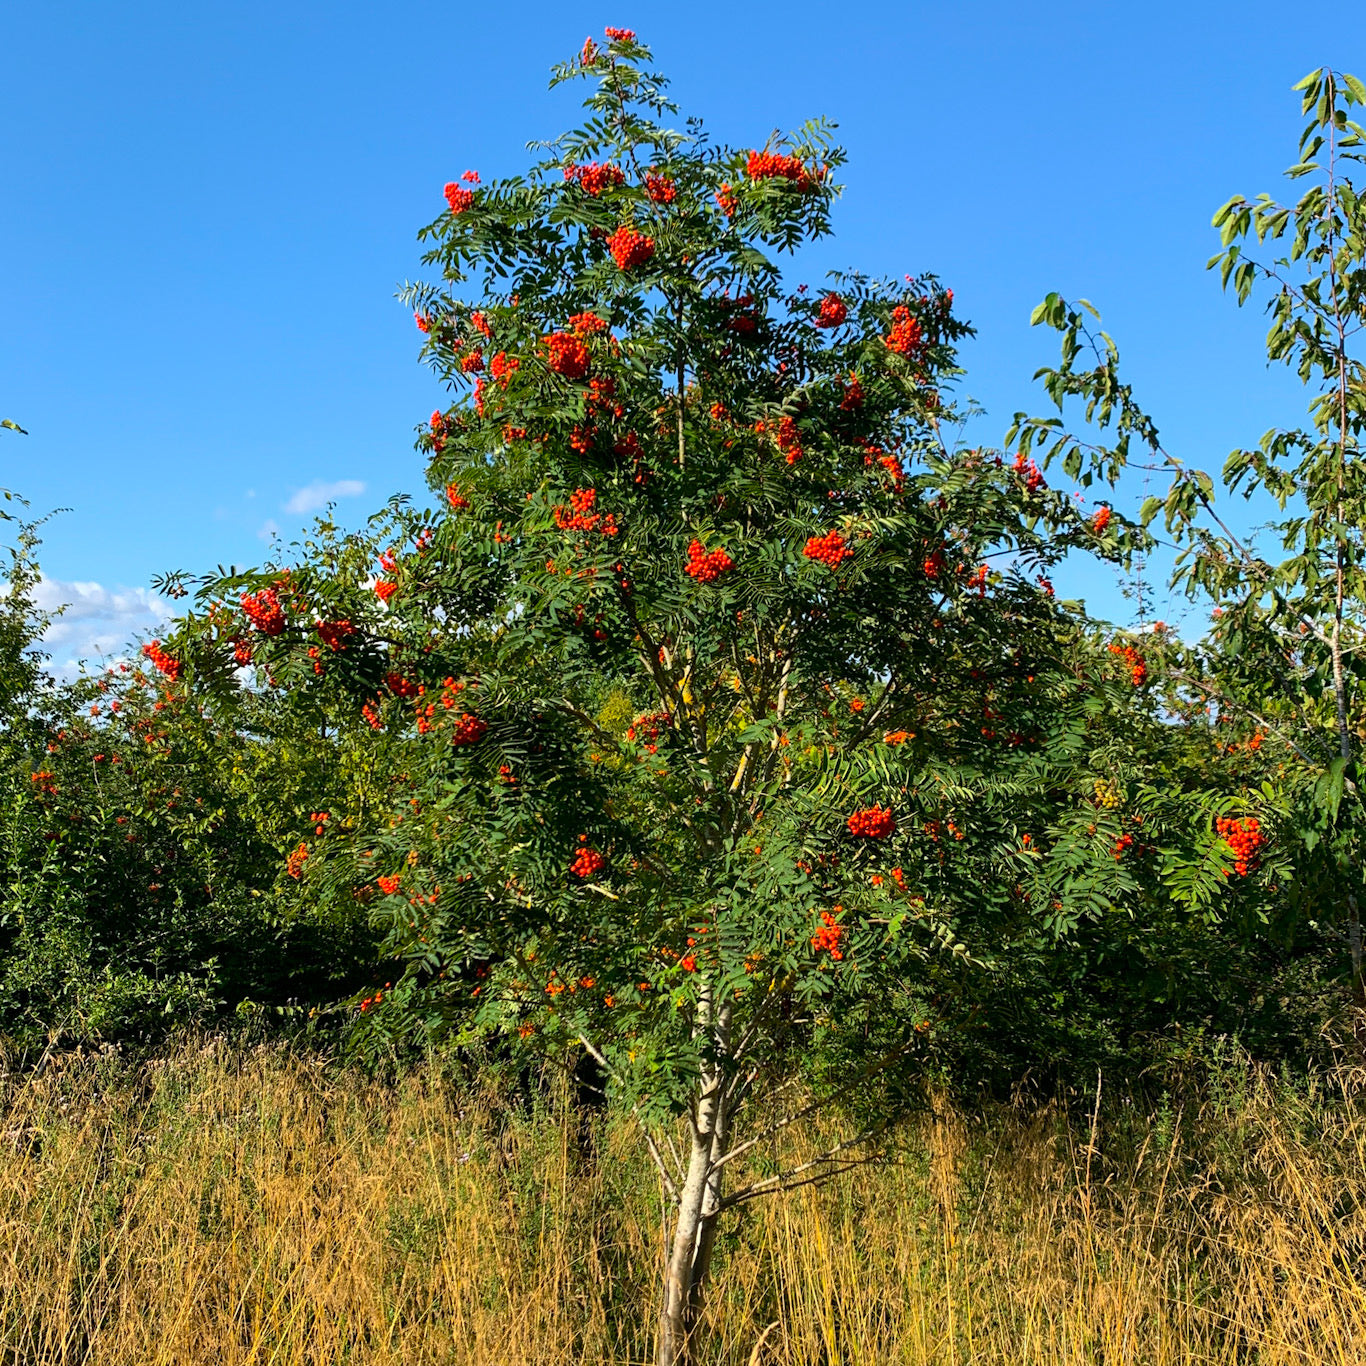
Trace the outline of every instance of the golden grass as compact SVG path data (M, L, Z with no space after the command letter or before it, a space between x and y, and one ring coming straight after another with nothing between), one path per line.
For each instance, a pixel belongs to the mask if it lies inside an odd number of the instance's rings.
M7 1080L0 1132L0 1359L4 1366L341 1366L452 1366L457 1363L646 1362L660 1252L660 1208L652 1175L627 1124L607 1124L596 1164L585 1162L555 1106L522 1114L446 1087L430 1072L388 1087L276 1048L241 1054L214 1043L135 1070L108 1059L71 1059L40 1076ZM1175 1366L1193 1362L1360 1366L1366 1354L1366 1122L1340 1078L1307 1092L1249 1072L1240 1091L1142 1120L1118 1105L1094 1135L1048 1111L967 1121L944 1112L905 1129L896 1164L744 1207L724 1232L698 1360L745 1366L766 1324L762 1362L840 1366ZM788 1161L820 1135L790 1141Z

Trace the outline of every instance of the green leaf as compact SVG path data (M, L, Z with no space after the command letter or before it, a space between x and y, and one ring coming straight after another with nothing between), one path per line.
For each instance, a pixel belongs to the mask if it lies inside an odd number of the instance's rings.
M0 428L4 428L12 430L21 434L28 434L25 430L16 423L8 419L4 419L0 421Z

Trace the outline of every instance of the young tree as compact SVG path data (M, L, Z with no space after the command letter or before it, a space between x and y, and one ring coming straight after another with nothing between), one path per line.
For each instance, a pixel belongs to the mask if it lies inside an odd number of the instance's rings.
M491 1034L532 1053L585 1049L639 1121L673 1215L657 1328L660 1366L685 1359L725 1210L857 1166L904 1102L893 1083L968 974L1102 903L1122 871L1113 836L1097 826L1087 727L1142 695L1140 664L1095 649L1086 625L1055 601L1044 571L1071 544L1122 559L1137 533L1109 509L1086 517L1031 464L950 445L954 343L969 332L932 276L891 284L843 274L819 291L785 285L774 257L827 232L841 154L821 121L748 152L712 145L694 120L680 132L660 122L674 111L634 34L610 29L553 79L591 81L586 124L551 143L527 174L486 184L471 170L445 187L447 211L424 232L443 283L408 291L433 366L462 397L421 433L439 513L394 504L344 556L207 582L180 643L191 676L220 677L244 640L274 686L346 695L377 737L405 737L405 788L386 824L311 841L303 876L319 889L369 887L403 977L361 1003L375 1036L417 1028L462 1039ZM793 1169L730 1182L773 1136L837 1100L853 1115L849 1139ZM1042 833L1069 811L1092 817L1067 823L1066 858L1045 857Z
M1167 494L1147 500L1140 517L1146 527L1160 515L1180 550L1173 586L1212 605L1213 628L1194 649L1174 651L1168 679L1178 692L1212 713L1244 799L1223 801L1186 873L1188 885L1207 885L1221 849L1260 920L1288 934L1296 922L1344 927L1355 1003L1365 1006L1360 911L1364 818L1359 746L1366 722L1363 710L1362 619L1366 604L1366 477L1359 447L1366 420L1366 377L1359 342L1366 315L1366 207L1350 173L1366 159L1366 134L1348 115L1366 96L1358 78L1323 67L1297 83L1307 121L1289 177L1311 182L1295 204L1234 196L1213 217L1223 248L1210 262L1244 305L1261 283L1270 287L1267 359L1291 366L1311 392L1308 428L1268 430L1256 449L1234 449L1222 467L1226 494L1259 499L1269 518L1262 533L1237 533L1209 475L1164 449L1155 424L1119 377L1117 348L1107 335L1090 331L1090 305L1074 307L1052 294L1034 315L1063 333L1063 364L1045 372L1045 386L1060 408L1070 396L1085 399L1087 418L1116 433L1111 444L1086 445L1062 430L1060 419L1017 419L1023 450L1044 449L1071 472L1116 477L1136 443L1146 461L1172 475ZM1264 263L1245 253L1251 236L1260 244L1286 243L1286 254ZM1268 552L1279 541L1283 558Z

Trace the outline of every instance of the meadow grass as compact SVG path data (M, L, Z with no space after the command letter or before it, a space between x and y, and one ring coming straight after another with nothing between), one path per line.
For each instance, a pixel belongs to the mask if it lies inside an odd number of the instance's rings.
M586 1156L579 1121L555 1095L529 1107L447 1083L433 1067L388 1084L279 1046L244 1051L205 1042L133 1067L111 1056L57 1058L41 1075L5 1075L0 1144L0 1363L21 1366L424 1366L451 1363L646 1363L661 1256L661 1208L654 1176L628 1120L605 1120ZM1366 1125L1350 1072L1290 1084L1250 1068L1183 1107L1104 1104L1095 1125L1052 1108L1002 1108L968 1119L940 1101L898 1133L888 1164L743 1207L726 1227L698 1349L699 1362L880 1366L1184 1366L1188 1363L1357 1366L1366 1356ZM837 1134L834 1120L763 1158L791 1162Z

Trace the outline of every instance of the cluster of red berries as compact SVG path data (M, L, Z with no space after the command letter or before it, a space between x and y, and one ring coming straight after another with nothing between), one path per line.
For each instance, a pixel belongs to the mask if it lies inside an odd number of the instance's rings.
M605 35L610 42L621 43L629 43L634 41L636 34L633 30L608 26L604 29Z
M821 300L816 317L816 326L823 328L833 328L841 325L847 320L848 312L847 304L836 294L830 292Z
M688 549L688 562L685 572L700 583L710 583L733 568L733 561L724 549L718 548L708 552L697 539L693 539Z
M734 188L728 183L724 183L717 191L715 195L716 203L728 220L733 217L738 207L738 197Z
M1250 871L1254 871L1259 864L1258 851L1267 841L1260 829L1259 821L1254 817L1239 818L1220 818L1216 820L1217 832L1231 848L1236 858L1236 871L1241 876L1247 876Z
M400 698L409 699L418 696L421 690L417 683L394 671L390 671L386 676L386 684L392 693Z
M1091 528L1094 534L1099 535L1103 533L1111 520L1112 512L1108 506L1101 506L1091 519Z
M361 1013L367 1013L371 1007L382 1003L384 999L384 994L383 990L377 990L375 993L361 1000L359 1004L359 1009Z
M460 358L459 363L461 372L467 374L479 374L484 370L485 364L482 350L477 348Z
M398 584L390 580L381 580L376 582L374 589L377 596L387 605L394 594L397 590Z
M851 373L843 394L840 406L842 411L850 411L861 407L865 400L865 394L857 373Z
M241 598L241 606L244 613L261 634L269 636L277 636L285 630L286 620L277 595L273 589L267 588L253 595L244 594Z
M242 638L238 638L233 641L233 654L234 662L239 666L245 666L251 663L253 658L253 651L249 642Z
M182 666L181 662L162 649L160 641L153 641L142 647L142 654L149 659L160 672L173 682L177 681L182 671Z
M301 877L304 864L309 856L309 852L306 843L301 842L296 849L291 852L286 861L286 872L289 877L296 880Z
M592 311L586 311L571 316L568 321L569 330L578 336L586 336L595 334L605 331L608 326L607 321Z
M494 355L490 364L490 373L502 388L506 388L511 375L520 368L520 359L513 357L508 357L506 351L500 351Z
M1134 836L1126 833L1120 836L1117 840L1113 850L1113 856L1116 861L1122 860L1124 853L1135 844Z
M648 197L656 203L665 204L671 203L676 199L677 191L674 181L668 177L650 172L646 172L644 179L645 186Z
M822 925L811 939L812 948L818 952L824 951L829 953L831 960L841 961L843 957L841 945L846 930L835 917L843 911L842 906L836 906L833 913L829 911L821 911Z
M775 436L779 451L784 454L786 461L789 465L794 465L801 459L804 452L800 440L800 434L794 419L789 416L784 416L779 421Z
M51 771L44 769L31 774L31 781L37 785L37 790L47 796L57 796L58 789L54 781L54 776Z
M658 742L667 729L671 727L673 719L671 713L666 711L640 715L627 728L626 737L629 742L642 744L648 753L653 754L657 752Z
M1116 643L1109 645L1109 652L1122 657L1129 670L1132 684L1135 688L1140 687L1146 682L1147 674L1146 662L1143 656L1135 647Z
M397 874L392 875L381 875L377 880L377 884L381 892L388 896L397 892L402 878Z
M463 213L473 204L475 197L474 191L464 188L456 182L448 182L444 187L443 192L451 214L457 216ZM464 179L474 174L466 171Z
M356 633L356 628L347 618L333 621L318 621L314 627L319 637L333 652L345 649L348 638Z
M457 485L453 483L446 486L445 492L448 503L452 510L457 511L465 509L471 506L470 501L460 493Z
M606 244L619 269L625 271L649 261L655 253L654 239L627 225L623 225L606 239Z
M487 722L474 715L465 712L459 719L452 733L451 744L456 747L476 744L488 730Z
M854 553L838 530L832 530L822 536L808 538L803 551L805 557L825 564L832 570L837 569L844 559L852 557Z
M582 379L588 372L591 359L587 348L582 339L575 335L563 332L555 332L545 337L544 342L547 349L549 366L552 371L572 380Z
M607 866L607 860L602 854L591 847L586 845L577 851L569 869L570 873L581 879L586 880L595 876Z
M892 313L893 325L892 330L884 340L888 349L897 354L908 357L913 355L921 349L924 343L923 333L919 321L911 315L908 308L898 305Z
M1044 485L1044 477L1032 459L1027 459L1024 453L1020 452L1016 457L1011 467L1013 471L1021 475L1025 483L1026 490L1032 493Z
M776 178L788 180L802 189L810 189L819 177L812 174L799 157L771 152L753 150L747 159L746 172L751 181Z
M847 825L852 835L876 839L885 839L896 831L896 820L891 810L880 806L855 811L848 819Z
M583 165L570 165L564 168L564 180L576 183L590 196L597 197L606 189L622 185L626 177L620 168L611 164L588 163Z

